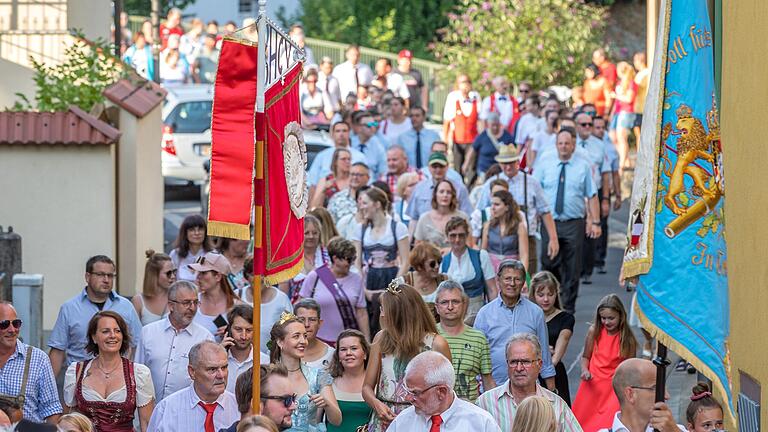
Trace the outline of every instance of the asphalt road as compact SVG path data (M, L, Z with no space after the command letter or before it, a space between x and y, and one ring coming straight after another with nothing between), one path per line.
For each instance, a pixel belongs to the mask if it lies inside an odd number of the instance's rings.
M628 218L628 203L625 202L621 209L611 214L609 220L609 248L606 263L606 274L602 275L595 273L592 278L592 285L581 284L576 308L574 333L569 344L564 363L569 373L569 381L572 401L575 396L580 382L580 360L587 330L594 319L597 305L604 295L615 293L621 298L629 314L632 293L619 285L618 278L623 251L626 243L626 226ZM175 190L166 194L164 226L165 249L169 252L178 233L178 228L186 215L200 213L199 196L196 189ZM671 352L672 366L668 371L670 392L673 396L670 403L678 419L684 419L684 411L686 403L686 396L695 382L695 376L673 371L675 361L679 358ZM643 340L639 331L635 329L636 337L641 345Z

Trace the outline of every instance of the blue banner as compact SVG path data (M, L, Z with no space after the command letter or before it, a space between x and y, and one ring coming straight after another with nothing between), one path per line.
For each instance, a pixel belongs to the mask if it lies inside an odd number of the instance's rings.
M662 17L652 81L646 107L643 128L653 133L643 133L638 157L649 158L643 166L647 169L637 177L633 193L630 242L625 259L625 276L639 275L637 305L643 325L662 342L685 358L713 381L716 392L726 402L728 414L733 414L728 343L729 329L729 306L727 276L724 207L724 185L718 108L716 103L713 58L713 40L706 0L666 0L662 12Z

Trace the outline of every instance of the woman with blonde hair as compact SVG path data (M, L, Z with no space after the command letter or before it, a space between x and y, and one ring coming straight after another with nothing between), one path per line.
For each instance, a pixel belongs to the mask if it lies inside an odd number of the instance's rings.
M261 415L253 415L255 416L250 416L243 419L238 423L236 431L239 432L278 432L279 430L276 424L268 417Z
M393 211L396 218L401 222L408 225L411 219L407 214L408 202L415 187L420 182L420 177L418 173L414 172L408 172L401 174L398 178L395 189L396 195Z
M309 214L314 215L320 222L320 244L326 247L332 238L339 236L339 233L329 211L323 207L316 207L309 211Z
M132 298L132 303L138 315L143 326L159 320L168 315L168 299L167 295L168 289L172 283L176 281L177 269L175 268L170 256L163 253L156 253L154 250L150 249L145 252L147 259L144 276L142 293L137 295Z
M615 101L614 109L616 128L616 139L615 141L620 158L620 169L624 169L629 167L628 154L629 148L628 137L634 126L635 120L634 103L637 96L638 85L634 82L635 72L633 66L626 62L620 62L617 66L617 73L620 81L616 88L614 93Z
M72 413L66 414L60 417L57 426L61 432L94 432L93 423L84 415L73 411Z
M434 319L420 295L413 287L402 283L402 279L398 278L392 281L380 298L381 305L380 320L382 331L377 334L372 343L369 361L362 392L363 398L374 411L369 426L369 432L383 432L397 415L409 406L404 389L405 369L409 361L419 353L429 350L436 351L451 359L450 349L446 340L438 334Z
M298 300L300 290L304 281L309 274L317 268L329 263L330 259L328 251L322 241L323 225L317 217L310 213L304 217L304 257L302 270L290 280L279 284L279 286L289 297L294 303Z
M556 432L557 426L554 409L551 402L545 397L541 396L530 396L523 400L518 407L513 422L511 432Z

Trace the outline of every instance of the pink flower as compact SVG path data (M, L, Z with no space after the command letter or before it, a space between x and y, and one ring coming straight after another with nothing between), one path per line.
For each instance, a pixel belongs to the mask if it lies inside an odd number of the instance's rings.
M542 51L544 49L543 44L539 43L536 48L538 49L536 50Z
M510 65L512 63L510 59L506 58L503 60L503 64L506 65Z
M453 21L458 19L458 15L457 15L453 13L448 13L447 16L449 20Z
M486 11L487 11L491 10L492 6L491 3L486 1L482 3L482 9Z
M537 25L538 24L541 24L543 21L541 17L537 17L535 21Z
M487 80L490 79L490 73L486 71L485 70L482 74L482 78L483 80Z
M567 58L566 59L569 64L573 64L574 62L575 61L573 56L567 56Z

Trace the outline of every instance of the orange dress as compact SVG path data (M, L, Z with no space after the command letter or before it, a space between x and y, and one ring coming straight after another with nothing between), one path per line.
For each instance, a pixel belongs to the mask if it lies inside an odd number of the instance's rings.
M620 332L610 336L603 327L599 340L595 344L589 364L589 371L593 378L587 382L582 380L574 400L572 411L585 432L594 432L602 428L610 428L615 414L620 409L618 400L612 388L612 381L616 368L624 359L620 354Z

